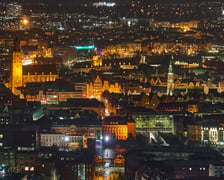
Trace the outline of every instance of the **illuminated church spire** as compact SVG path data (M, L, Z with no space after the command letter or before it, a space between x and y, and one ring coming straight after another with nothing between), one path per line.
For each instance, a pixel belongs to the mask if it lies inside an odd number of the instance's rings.
M174 85L174 79L173 68L172 63L173 57L172 55L170 62L168 70L167 81L167 95L173 96L171 95L173 95Z
M12 55L11 72L10 81L11 89L14 94L19 94L16 88L22 86L22 74L23 69L22 62L22 54L20 48L20 42L16 36L16 38L14 42L14 50Z

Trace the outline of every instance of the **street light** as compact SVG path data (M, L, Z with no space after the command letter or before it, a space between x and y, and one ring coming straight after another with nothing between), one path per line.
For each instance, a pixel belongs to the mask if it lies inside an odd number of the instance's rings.
M105 141L109 141L109 136L105 136Z
M23 19L23 23L25 26L29 23L28 19Z

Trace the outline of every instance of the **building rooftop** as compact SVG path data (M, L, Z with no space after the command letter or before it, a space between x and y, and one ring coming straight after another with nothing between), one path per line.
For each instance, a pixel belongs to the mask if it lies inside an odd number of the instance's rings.
M23 66L23 75L28 75L29 72L31 76L32 75L36 75L34 74L40 75L44 74L45 75L49 75L51 73L53 75L57 75L57 71L56 66L55 64L40 64L36 65L31 65Z
M108 116L110 117L105 117L103 120L103 124L106 125L112 124L117 125L126 125L128 123L135 123L134 119L130 117L126 116Z

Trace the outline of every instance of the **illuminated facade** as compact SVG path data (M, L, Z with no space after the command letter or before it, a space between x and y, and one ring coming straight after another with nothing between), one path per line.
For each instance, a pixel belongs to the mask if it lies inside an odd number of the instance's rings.
M168 70L167 85L167 95L173 96L171 95L173 95L174 85L174 77L172 65L172 61L170 59L169 69Z
M80 126L78 127L74 125L69 126L63 125L65 126L60 125L62 126L56 125L58 126L54 126L51 128L53 132L57 133L74 134L82 134L87 138L93 138L100 139L100 138L102 135L102 127L100 126L95 125L87 126L80 127Z
M82 135L70 135L58 133L44 133L40 134L40 146L47 147L52 147L54 145L58 147L69 147L73 149L84 148L82 147L87 147L87 139Z
M102 58L98 56L93 56L93 66L102 66Z
M87 84L87 97L89 98L93 97L96 98L100 98L102 93L106 90L110 92L111 93L121 93L121 86L117 83L113 84L109 84L109 81L102 81L99 76L97 76L94 82L89 82L91 83Z
M14 94L19 94L18 90L15 88L20 87L23 85L23 79L22 75L23 73L22 58L22 54L19 47L19 42L16 41L15 43L15 47L12 57L11 72L10 83L11 89Z
M119 140L125 140L129 137L131 137L135 138L136 136L136 125L135 121L131 118L127 117L115 116L109 116L104 119L102 124L103 136L104 137L108 136L112 139Z
M24 87L26 83L33 82L40 82L55 81L58 76L56 69L56 65L52 64L47 64L49 65L34 65L24 66L23 69L23 77L22 75L23 81L23 85Z
M102 50L102 55L106 57L107 58L120 58L133 57L135 56L137 52L141 52L141 44L139 43L131 43L129 44L120 44L113 46L108 46Z
M55 64L51 64L45 65L47 64L35 65L31 65L23 66L22 61L22 54L20 48L20 43L17 39L15 42L15 48L13 52L12 59L11 67L10 84L11 89L14 94L20 94L19 90L16 89L16 88L24 86L29 82L40 82L55 81L58 76Z
M188 31L193 28L197 28L198 26L199 21L194 21L182 22L178 22L174 23L167 21L155 21L154 19L150 19L150 27L155 28L161 28L159 27L168 28L178 28L185 32Z
M202 84L198 81L190 81L186 80L188 81L181 80L183 81L179 80L175 80L174 87L176 89L198 89L203 88Z
M224 128L221 126L204 126L206 125L202 126L201 133L201 141L205 143L206 144L214 144L223 146L224 144Z
M174 116L168 113L167 114L161 113L151 113L143 112L139 112L137 113L133 113L133 115L132 116L136 123L136 132L141 134L148 138L150 143L153 139L155 142L158 135L158 132L169 133L175 134L174 121Z
M197 124L193 125L188 125L188 130L187 128L188 133L188 137L193 141L200 141L205 144L211 144L219 146L224 146L224 128L222 124L218 125L220 124L214 125L216 124L210 125L204 125Z

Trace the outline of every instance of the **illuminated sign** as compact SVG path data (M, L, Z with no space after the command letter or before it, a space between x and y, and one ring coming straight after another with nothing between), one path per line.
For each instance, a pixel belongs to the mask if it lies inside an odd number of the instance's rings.
M78 49L76 50L89 49L94 49L96 47L93 45L89 45L91 46L74 46L72 47Z

